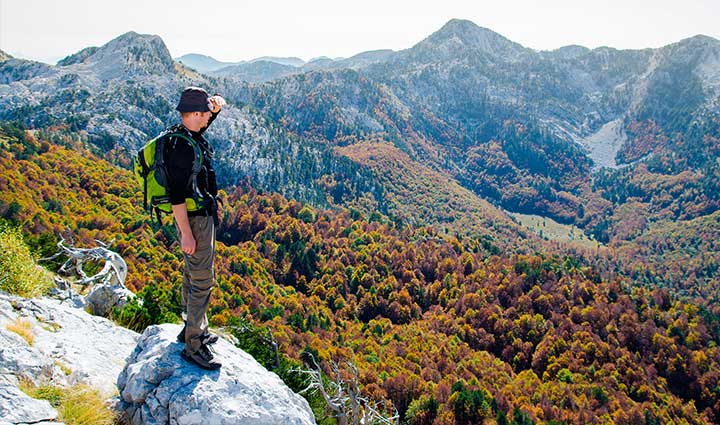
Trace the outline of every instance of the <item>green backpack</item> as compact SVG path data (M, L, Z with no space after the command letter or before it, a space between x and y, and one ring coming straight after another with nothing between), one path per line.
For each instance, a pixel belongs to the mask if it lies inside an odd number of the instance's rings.
M173 137L178 137L188 141L194 151L194 157L191 175L187 184L187 193L192 194L185 199L188 213L205 209L205 199L198 189L197 176L202 167L203 157L202 151L197 143L193 138L183 134L167 130L151 140L139 150L133 161L134 173L143 190L143 206L150 214L154 211L159 223L162 224L161 213L172 214L172 207L168 192L168 174L165 166L164 151L165 144Z

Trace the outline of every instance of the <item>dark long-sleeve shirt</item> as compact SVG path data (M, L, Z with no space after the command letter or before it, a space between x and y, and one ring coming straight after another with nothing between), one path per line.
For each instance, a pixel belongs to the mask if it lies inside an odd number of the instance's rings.
M171 205L185 204L185 197L192 197L192 188L189 184L194 160L194 149L187 140L177 137L172 137L166 142L164 154L169 183L168 189ZM208 126L198 132L190 131L181 124L172 128L173 132L183 133L195 140L202 151L203 161L201 169L197 177L198 189L204 196L208 194L215 198L217 194L217 186L215 173L211 162L214 151L202 134L216 118L219 113L213 113L208 122ZM207 211L188 212L188 216L212 214L210 202L206 205Z

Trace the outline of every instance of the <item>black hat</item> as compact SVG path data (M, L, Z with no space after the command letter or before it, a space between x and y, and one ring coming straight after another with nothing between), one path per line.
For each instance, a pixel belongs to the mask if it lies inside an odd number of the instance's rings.
M205 112L210 111L209 99L209 95L204 89L196 87L188 87L183 90L178 104L175 110L182 112Z

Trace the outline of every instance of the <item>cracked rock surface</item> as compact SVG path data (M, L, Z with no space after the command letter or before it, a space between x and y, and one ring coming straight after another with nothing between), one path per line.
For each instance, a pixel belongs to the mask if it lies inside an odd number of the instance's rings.
M132 424L249 424L293 424L302 425L315 423L314 417L306 400L289 389L276 374L268 371L249 355L222 338L213 346L217 356L224 366L218 371L206 371L184 360L180 354L184 346L175 339L182 328L178 325L164 324L147 328L140 338L136 348L128 360L127 365L118 378L118 388L121 394L120 407Z
M44 298L28 299L0 292L0 425L17 424L56 424L58 413L47 401L34 399L20 390L19 385L23 380L39 386L48 384L62 387L80 383L87 384L99 389L105 396L110 397L118 392L114 382L125 364L125 359L133 352L139 334L115 325L107 319L90 315L75 303ZM9 329L23 322L32 338L30 342Z
M116 378L125 365L127 357L133 352L139 335L131 330L117 326L108 319L91 315L69 303L62 303L56 300L44 298L29 299L0 293L0 382L6 382L17 386L19 379L26 379L38 385L45 383L62 386L80 383L91 385L108 397L117 394ZM33 338L32 346L5 327L19 319L30 321Z

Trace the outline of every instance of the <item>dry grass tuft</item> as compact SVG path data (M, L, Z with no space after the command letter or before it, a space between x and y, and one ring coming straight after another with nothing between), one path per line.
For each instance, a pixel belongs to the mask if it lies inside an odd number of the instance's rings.
M106 404L101 394L98 390L87 385L80 384L68 388L45 385L37 387L30 383L26 382L21 384L21 389L33 398L48 400L52 406L58 410L58 420L70 425L111 425L115 423L116 416Z
M34 335L32 329L32 324L29 320L22 318L18 318L12 323L6 325L6 329L15 333L21 336L28 344L32 346L34 341Z

